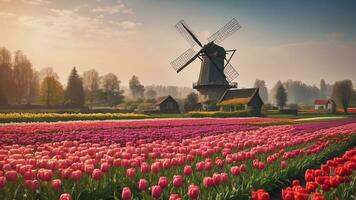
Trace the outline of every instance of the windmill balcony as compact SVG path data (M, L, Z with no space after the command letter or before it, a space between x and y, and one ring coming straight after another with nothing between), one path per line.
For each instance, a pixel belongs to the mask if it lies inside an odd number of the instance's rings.
M224 86L221 84L212 83L206 84L199 84L198 82L194 82L193 84L193 88L196 89L203 87L210 86ZM238 83L237 82L233 82L229 84L229 87L232 88L236 88L238 87Z

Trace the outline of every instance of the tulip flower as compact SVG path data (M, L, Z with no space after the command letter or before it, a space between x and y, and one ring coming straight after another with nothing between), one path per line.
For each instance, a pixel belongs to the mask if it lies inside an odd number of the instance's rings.
M191 199L197 199L200 193L199 187L194 185L190 185L188 188L188 192L187 194L190 200Z
M156 199L160 198L162 191L162 190L161 186L157 185L153 185L155 186L152 186L151 192L151 196L155 199Z
M124 187L122 191L122 195L121 196L123 200L130 200L131 198L131 192L130 188L126 187Z
M72 200L72 199L71 195L67 193L63 193L62 195L61 193L59 200Z
M138 185L138 187L140 191L144 191L148 189L148 181L145 179L140 179Z

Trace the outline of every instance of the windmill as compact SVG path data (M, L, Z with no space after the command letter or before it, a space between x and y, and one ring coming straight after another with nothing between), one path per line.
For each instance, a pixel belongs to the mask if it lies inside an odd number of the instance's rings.
M206 110L209 104L214 105L228 88L237 88L237 83L232 81L238 77L238 73L229 62L236 51L237 50L225 50L222 46L217 45L237 31L241 27L237 20L234 18L228 22L228 23L215 33L208 38L208 43L204 45L197 39L197 36L193 33L192 29L188 26L184 20L180 20L175 26L177 30L189 44L190 48L173 61L171 63L172 66L177 73L181 71L185 68L197 58L201 60L201 65L199 77L197 82L193 84L193 88L199 92L199 99L205 108ZM193 49L197 44L201 49L197 52Z

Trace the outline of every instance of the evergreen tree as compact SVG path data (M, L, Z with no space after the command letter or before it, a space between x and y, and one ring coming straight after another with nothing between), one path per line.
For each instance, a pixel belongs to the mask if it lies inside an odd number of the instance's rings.
M69 77L66 92L66 104L77 107L82 107L84 104L85 97L83 87L82 81L77 72L76 68L74 66Z
M276 98L277 105L281 108L283 108L284 105L285 107L287 100L287 94L285 89L283 85L281 84L277 89L275 98Z
M320 82L320 98L322 98L323 99L327 97L326 92L327 94L327 87L325 82L326 81L322 79Z

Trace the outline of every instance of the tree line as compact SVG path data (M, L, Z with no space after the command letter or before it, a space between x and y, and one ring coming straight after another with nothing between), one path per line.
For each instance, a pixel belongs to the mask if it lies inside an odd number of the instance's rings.
M13 57L9 50L4 47L0 47L0 106L13 105L43 105L48 106L61 105L65 105L73 107L81 107L85 105L92 107L97 105L102 106L115 106L123 102L125 97L129 101L135 101L140 102L144 99L153 100L160 96L172 95L175 98L183 98L193 90L186 87L155 85L144 86L140 81L134 74L130 80L127 88L121 87L121 82L115 74L111 73L100 75L97 71L93 69L86 71L80 76L74 66L71 72L66 85L62 85L57 74L52 67L45 68L39 71L35 70L31 62L22 51L16 51Z
M356 103L356 93L353 84L351 80L345 80L337 81L333 84L327 83L322 79L318 87L314 85L308 85L300 81L292 80L288 80L283 82L279 81L274 85L270 91L268 91L265 80L256 79L254 86L255 88L259 88L261 98L265 103L269 103L274 104L280 107L284 107L288 104L307 105L311 105L317 99L332 99L346 112L351 102Z

